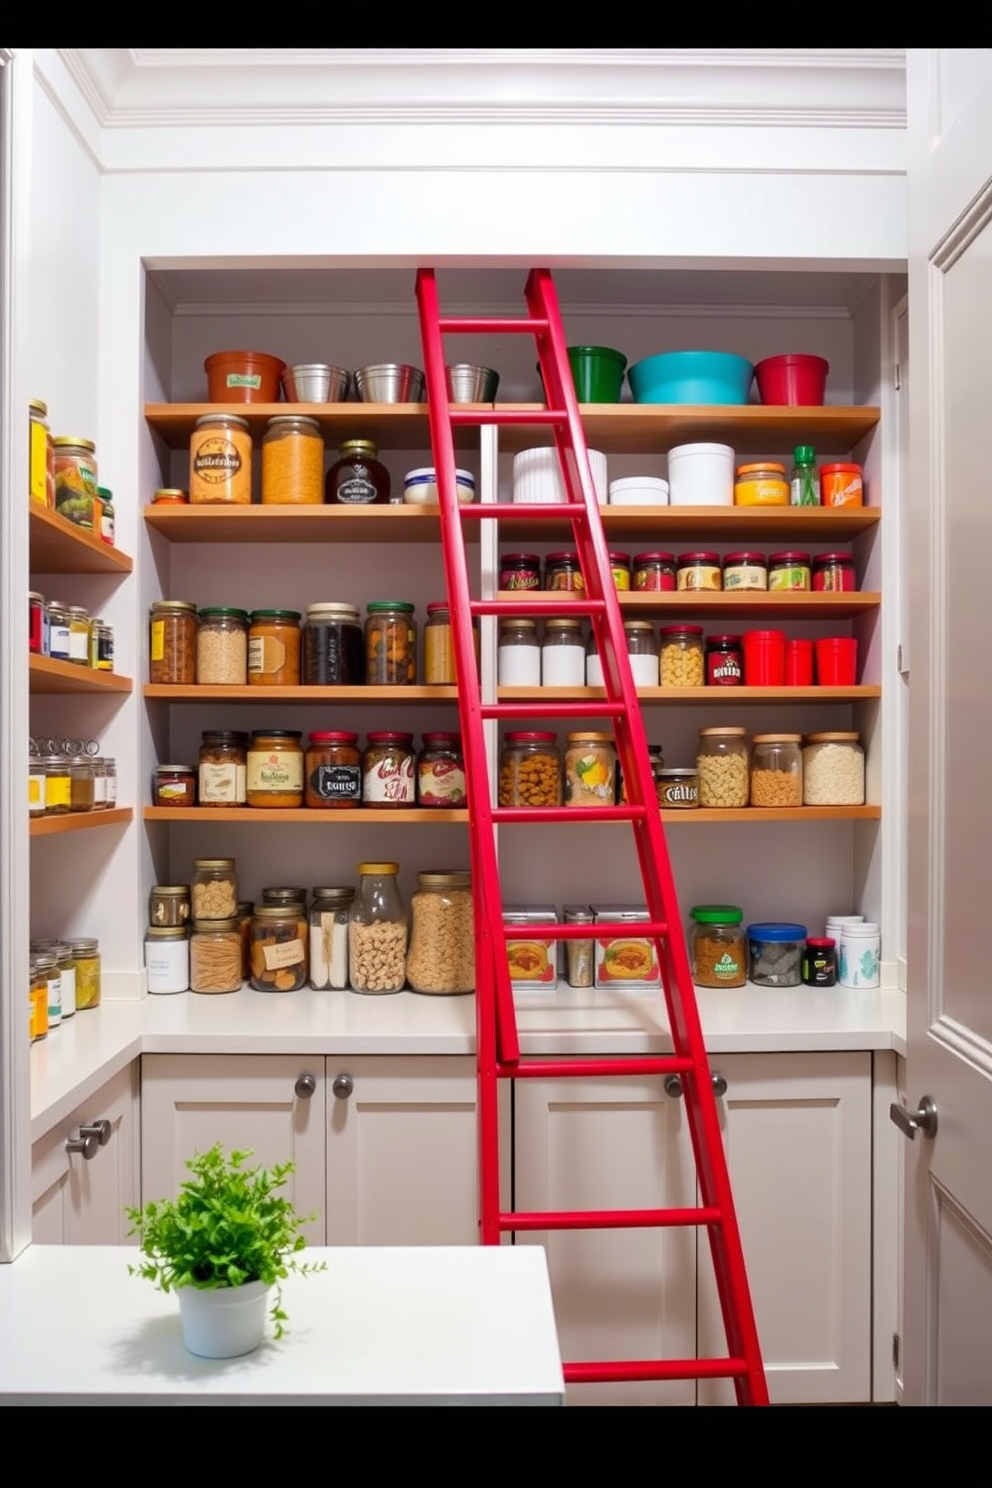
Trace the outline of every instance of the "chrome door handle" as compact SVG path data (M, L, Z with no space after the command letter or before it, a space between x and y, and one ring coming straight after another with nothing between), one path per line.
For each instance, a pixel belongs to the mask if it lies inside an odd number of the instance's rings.
M910 1111L900 1103L891 1103L889 1117L910 1140L914 1140L917 1130L921 1131L926 1138L931 1140L936 1137L938 1126L938 1116L936 1103L926 1094L921 1100L916 1111Z
M99 1146L98 1138L92 1131L75 1137L66 1138L65 1150L70 1153L81 1152L85 1160L90 1161L96 1156Z
M335 1097L339 1099L348 1099L353 1092L353 1080L349 1073L341 1073L335 1077L332 1083L332 1092Z
M312 1097L316 1089L316 1080L312 1073L303 1073L297 1079L294 1086L295 1094L301 1099L308 1099Z
M84 1138L91 1135L96 1138L100 1147L105 1146L110 1140L112 1133L112 1126L109 1119L101 1119L95 1122L80 1125L80 1135Z
M677 1099L683 1095L683 1088L680 1076L676 1074L671 1074L665 1077L663 1084L664 1091L670 1098ZM717 1097L724 1096L728 1088L728 1082L721 1073L713 1071L711 1077L713 1090Z

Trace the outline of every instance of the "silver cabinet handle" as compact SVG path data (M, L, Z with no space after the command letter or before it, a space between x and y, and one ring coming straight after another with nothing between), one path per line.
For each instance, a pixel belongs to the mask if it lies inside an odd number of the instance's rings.
M76 1137L67 1138L65 1144L65 1150L70 1153L81 1152L85 1160L92 1160L96 1155L99 1148L99 1139L91 1130L84 1135L81 1128L81 1134Z
M352 1078L348 1073L343 1073L336 1076L332 1084L332 1091L334 1096L339 1099L348 1099L352 1093L354 1087Z
M937 1105L930 1096L924 1095L915 1111L910 1111L900 1103L891 1103L889 1117L910 1140L914 1140L917 1130L921 1131L925 1138L932 1140L937 1135L938 1123Z
M316 1080L313 1074L309 1073L303 1073L297 1079L294 1086L295 1094L301 1099L310 1099L316 1091Z
M663 1087L665 1092L670 1098L677 1099L683 1095L683 1088L680 1076L676 1074L671 1074L664 1078ZM719 1097L724 1095L728 1088L728 1083L725 1077L714 1071L711 1076L714 1093Z
M81 1137L94 1136L101 1147L107 1145L112 1135L112 1125L108 1119L101 1119L95 1122L80 1125L80 1133Z
M726 1094L728 1087L728 1083L725 1077L721 1073L714 1071L712 1074L712 1084L714 1092L717 1097L721 1097Z

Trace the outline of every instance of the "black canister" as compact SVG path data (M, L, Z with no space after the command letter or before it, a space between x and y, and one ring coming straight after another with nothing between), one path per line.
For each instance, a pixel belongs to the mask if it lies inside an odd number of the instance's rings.
M802 958L801 976L803 985L813 987L832 987L836 985L836 943L833 938L819 937L807 938Z

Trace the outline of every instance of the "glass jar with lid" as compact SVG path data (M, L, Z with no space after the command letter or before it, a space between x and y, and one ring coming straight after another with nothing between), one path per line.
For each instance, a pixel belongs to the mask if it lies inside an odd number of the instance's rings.
M629 660L635 687L658 687L660 678L659 645L653 622L645 619L631 619L623 621Z
M252 439L249 421L240 415L217 412L200 416L196 420L190 442L189 500L191 504L248 505L252 498Z
M663 551L649 551L635 555L632 567L632 590L637 591L671 592L676 590L676 566L674 554Z
M166 763L156 767L153 782L153 805L169 808L193 807L196 803L196 777L192 765Z
M706 641L706 682L708 686L740 686L743 681L743 652L741 636L729 634L711 634Z
M316 990L342 990L348 987L348 925L350 909L355 893L353 886L314 887L309 917L309 958L310 986Z
M344 442L340 447L338 459L332 463L326 474L324 488L324 499L327 504L359 505L390 504L391 482L388 469L378 458L378 447L373 441L366 439L353 439Z
M608 555L615 588L619 591L628 591L631 587L631 560L629 552L610 551Z
M722 571L720 555L715 551L703 550L699 551L684 552L678 556L676 570L676 586L678 591L698 592L703 591L718 591L722 589Z
M577 616L551 617L545 621L541 653L541 685L554 686L573 688L582 687L585 682L585 644L582 619Z
M813 556L811 566L811 587L813 592L854 592L857 588L857 580L853 554L849 552L829 552Z
M648 745L648 754L655 797L659 806L663 805L661 777L665 769L665 762L663 748L659 745ZM628 804L628 799L624 774L621 762L618 758L616 777L616 796L618 804Z
M29 740L28 794L29 814L30 819L40 819L45 815L46 799L46 778L41 758L37 752L37 747L34 740Z
M152 499L153 506L161 507L176 506L185 506L189 504L189 496L187 491L181 488L158 488L153 492Z
M324 490L324 443L319 423L315 418L296 414L275 415L269 419L262 442L260 498L262 504L294 505L323 504Z
M29 943L29 948L32 955L45 955L54 959L59 981L58 998L62 1021L73 1016L76 1011L75 972L75 964L70 944L55 938L32 938Z
M255 905L249 934L250 984L254 990L265 992L289 992L299 990L306 985L309 977L309 922L304 908L297 902Z
M30 955L29 960L29 980L30 1012L29 1030L31 1043L44 1039L48 1033L47 991L48 983L47 973L38 964L36 955Z
M308 894L304 886L284 885L262 887L262 906L290 906L300 909L305 914Z
M247 683L253 686L299 686L301 674L301 612L287 609L254 610L250 613L247 640Z
M149 899L149 921L151 925L169 928L188 927L190 919L190 885L156 885L151 888Z
M362 793L361 753L358 747L358 734L350 731L319 731L310 733L305 758L305 806L317 809L352 809L361 805Z
M191 909L193 920L200 921L235 917L238 900L234 858L229 857L195 859L191 881Z
M53 459L55 510L67 520L82 528L93 531L95 515L99 508L98 485L98 472L94 440L72 435L55 437L53 441Z
M101 960L98 938L80 937L68 939L75 966L75 987L77 1011L96 1007L100 1005L102 992Z
M497 660L498 686L514 686L537 687L541 685L541 648L539 644L536 619L528 617L506 617L500 621Z
M166 995L182 993L189 989L190 977L190 944L187 926L161 926L149 925L145 932L145 963L147 992L151 995Z
M408 930L407 910L398 886L399 865L395 862L362 862L357 865L359 885L349 913L349 978L352 991L368 994L385 994L399 992L405 986Z
M48 604L49 632L49 656L54 660L69 661L69 618L67 605L53 598Z
M417 679L417 627L414 618L415 604L405 601L369 601L366 607L367 615L365 626L365 682L370 685L413 685Z
M750 790L748 747L745 728L741 726L717 726L700 729L696 763L698 774L698 803L700 807L715 808L739 808L748 806Z
M31 499L47 509L54 509L55 503L54 470L54 446L50 427L47 421L48 411L47 404L40 400L29 400L29 492Z
M751 764L750 804L756 807L797 807L803 805L803 765L800 734L785 733L771 734L755 734L752 740Z
M565 905L563 911L564 924L588 925L590 929L588 937L565 940L566 979L572 988L586 988L594 986L594 939L590 930L596 918L591 906Z
M37 591L28 591L29 647L30 653L40 655L50 655L48 637L49 617L44 595Z
M47 985L47 1012L49 1030L60 1026L62 1021L61 982L57 957L50 949L35 952L35 967L39 975L44 975Z
M743 910L740 906L711 904L694 906L691 910L687 945L694 984L705 987L744 987L747 979L747 937L743 924Z
M414 806L416 801L415 755L412 732L384 731L369 731L367 738L367 745L362 757L362 800L364 805L375 808L401 808Z
M541 560L539 554L520 552L506 553L500 558L499 573L499 589L503 591L515 591L538 590L542 587L542 573Z
M70 783L70 813L91 813L95 808L95 772L92 758L85 754L74 754L68 760Z
M566 591L585 592L585 583L577 551L559 551L548 554L545 561L545 570L544 589L550 591Z
M788 550L771 554L768 561L768 591L808 591L811 587L811 577L810 556L808 552Z
M198 805L214 807L232 807L247 805L246 775L248 732L232 730L213 730L202 732L198 764Z
M200 609L197 639L197 683L203 685L247 685L248 611L232 607L208 607Z
M418 805L427 808L464 808L467 800L465 771L460 735L456 732L424 732L423 745L416 762L416 792Z
M734 504L741 506L781 506L790 504L790 490L785 464L765 460L738 465L734 485Z
M452 685L456 683L455 658L449 605L447 601L434 601L427 604L427 620L424 630L424 683L428 685Z
M660 633L659 679L661 687L702 687L705 683L705 669L703 631L701 626L689 624L662 626Z
M510 731L505 736L499 764L498 803L500 807L525 807L560 806L562 802L561 761L556 734L549 731Z
M470 872L466 871L431 870L418 872L416 889L410 901L410 929L406 963L406 978L412 991L426 995L455 995L472 992L475 984L474 929Z
M190 969L189 987L192 992L204 994L222 994L239 991L242 983L242 947L239 917L234 913L224 918L194 919L189 943Z
M361 685L365 680L365 661L363 635L359 610L354 606L341 602L320 602L307 606L303 638L303 683L308 686Z
M863 805L865 800L865 756L856 731L823 731L807 735L803 749L803 804L808 805Z
M197 607L193 603L184 601L162 600L152 604L150 614L150 662L149 679L150 683L191 686L197 682L197 634L199 626Z
M72 812L71 787L71 778L67 757L53 753L39 757L38 764L44 777L45 787L44 797L45 803L44 813L45 817L66 815Z
M246 757L246 793L248 806L265 809L294 809L302 806L304 799L304 753L301 743L301 730L266 729L252 731Z
M68 660L72 663L88 667L90 663L90 635L91 621L87 610L81 606L69 605L68 610L69 648Z
M564 758L564 805L576 807L610 807L616 805L616 782L617 760L616 747L612 733L583 730L567 734Z

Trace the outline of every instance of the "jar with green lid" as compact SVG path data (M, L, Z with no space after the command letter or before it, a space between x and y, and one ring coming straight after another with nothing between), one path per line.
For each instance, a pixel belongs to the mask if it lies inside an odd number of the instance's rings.
M368 602L364 634L365 644L365 680L367 685L413 685L417 679L417 627L414 618L415 607L412 602L385 600Z
M319 424L316 418L295 414L273 416L269 419L262 443L260 500L262 504L295 505L323 504L324 486L324 443Z
M102 988L101 975L101 959L98 939L86 937L68 939L75 966L75 989L77 1010L88 1010L100 1005Z
M385 994L399 992L405 985L408 930L407 910L398 886L399 865L395 862L363 862L358 864L359 885L349 913L349 978L352 991L368 994Z
M94 441L77 436L56 436L53 441L53 453L55 509L62 517L87 530L93 530L95 513L99 507L97 466Z
M743 924L743 909L732 905L697 905L691 909L687 945L694 984L705 987L743 987L747 979L747 937Z
M324 499L327 504L357 505L390 504L391 484L388 468L378 459L378 447L373 441L366 439L351 439L340 445L339 458L328 468L324 485Z
M200 609L197 642L196 682L202 685L247 685L247 671L248 611L230 607L209 607Z
M309 919L310 930L309 949L310 986L316 990L342 990L348 987L348 928L349 914L355 891L352 886L314 887Z
M207 994L222 994L238 991L241 986L242 956L240 922L235 913L225 918L199 920L194 918L189 944L190 970L189 988L193 992Z
M301 612L287 609L254 610L250 613L247 647L247 682L254 686L299 686L301 678Z
M113 502L113 493L111 489L104 486L98 486L97 491L99 502L99 535L102 541L111 546L115 545L115 510Z
M194 859L194 867L191 882L191 911L194 920L200 921L229 918L235 916L238 901L234 858L230 857Z
M150 611L149 650L150 662L149 679L152 684L162 684L192 686L197 682L197 636L199 621L196 605L189 601L161 600L152 604Z
M299 990L307 984L309 973L308 956L309 924L304 904L296 900L280 903L265 903L254 907L249 935L250 985L254 990L264 992L289 992Z
M406 960L406 977L411 990L426 995L455 995L472 992L475 984L474 929L470 872L432 870L417 872L417 889L411 897L409 943Z

